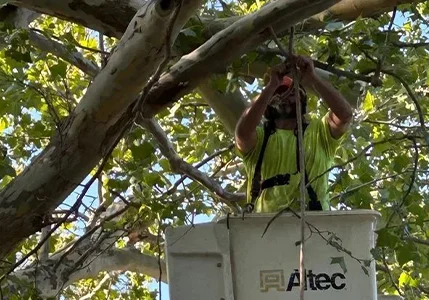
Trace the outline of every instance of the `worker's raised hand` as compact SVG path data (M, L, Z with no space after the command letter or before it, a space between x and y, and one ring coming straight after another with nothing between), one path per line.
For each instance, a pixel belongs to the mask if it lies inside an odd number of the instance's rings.
M271 68L270 76L270 80L268 84L270 86L274 88L275 88L279 87L282 83L286 70L286 66L284 64L280 64Z
M313 62L311 58L303 56L298 55L296 56L294 55L292 59L296 65L303 77L303 79L311 79L315 74L315 70Z

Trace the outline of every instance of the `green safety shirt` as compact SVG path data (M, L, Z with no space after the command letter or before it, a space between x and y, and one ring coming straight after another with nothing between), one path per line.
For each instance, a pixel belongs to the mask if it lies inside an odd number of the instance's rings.
M276 212L285 207L299 207L299 186L301 175L297 171L296 150L297 144L294 130L276 129L269 139L266 147L261 170L262 181L276 175L289 173L291 175L289 184L264 189L256 201L255 206L255 212ZM327 193L328 183L328 172L312 182L312 179L328 170L332 165L334 156L341 139L334 139L331 135L328 122L328 113L321 119L312 119L306 129L304 134L305 164L311 186L317 194L318 199L321 203L323 210L329 210L329 201ZM248 178L247 185L247 201L251 203L251 195L252 181L254 174L255 166L257 162L263 141L264 131L263 127L257 127L257 143L255 147L245 155L237 149L238 154L243 160ZM309 200L307 191L305 200Z

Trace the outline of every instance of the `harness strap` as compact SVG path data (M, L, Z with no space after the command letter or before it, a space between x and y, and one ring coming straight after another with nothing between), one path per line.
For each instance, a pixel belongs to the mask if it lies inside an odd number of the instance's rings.
M251 202L247 203L244 210L249 213L253 211L256 201L263 189L269 188L280 185L285 185L289 184L290 179L291 175L287 173L285 174L279 174L265 180L261 181L261 170L262 162L266 147L270 136L274 131L270 124L264 123L264 136L259 155L258 160L255 167L254 176L252 181L251 196ZM321 204L318 200L317 195L312 186L308 184L308 175L305 169L305 183L307 187L307 191L310 199L308 207L310 211L317 211L322 210ZM300 172L299 163L299 156L298 139L297 137L296 155L297 169L296 173ZM303 134L308 125L307 123L303 123ZM295 136L297 136L297 132L295 130Z
M261 169L264 153L270 136L273 132L273 130L268 122L264 124L264 135L262 144L258 160L255 167L254 176L252 181L251 198L251 204L254 208L254 203L255 203L258 196L260 195L261 191Z

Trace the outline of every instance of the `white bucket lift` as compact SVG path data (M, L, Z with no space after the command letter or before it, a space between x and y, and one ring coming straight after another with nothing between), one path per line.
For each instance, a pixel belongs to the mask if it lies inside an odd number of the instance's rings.
M168 280L171 300L269 300L299 299L299 259L300 219L290 213L284 213L273 220L274 214L246 214L243 220L241 216L225 218L215 222L166 229L166 253ZM305 219L308 223L306 227L305 258L306 285L305 300L377 300L375 265L370 252L375 243L375 226L380 213L369 210L353 210L351 211L306 212ZM262 238L263 233L270 221L272 222Z

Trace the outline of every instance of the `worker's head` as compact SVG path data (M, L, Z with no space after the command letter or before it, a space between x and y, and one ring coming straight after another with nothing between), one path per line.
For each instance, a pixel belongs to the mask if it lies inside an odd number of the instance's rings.
M277 88L264 114L266 119L270 120L281 119L296 119L296 102L295 89L293 85L293 81L289 76L284 76L282 85ZM301 101L301 109L303 116L306 112L307 100L307 95L305 90L300 84L299 91L299 98Z

